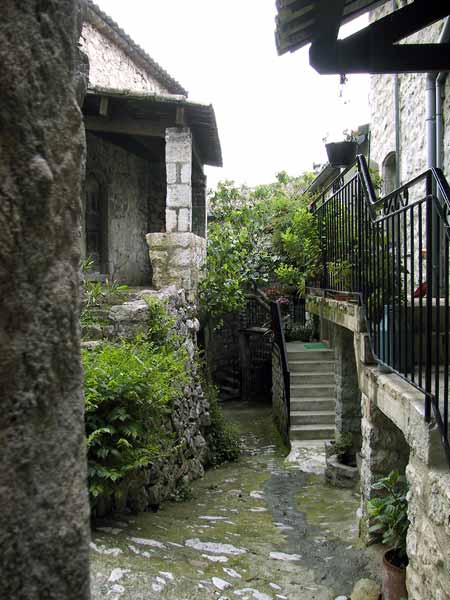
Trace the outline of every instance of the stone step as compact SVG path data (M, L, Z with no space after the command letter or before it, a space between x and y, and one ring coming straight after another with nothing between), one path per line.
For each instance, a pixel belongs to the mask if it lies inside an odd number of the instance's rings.
M317 410L313 411L291 411L290 419L292 425L314 425L312 424L329 425L330 427L334 427L335 421L335 412L332 410L320 411L322 410Z
M320 372L335 372L335 360L311 361L306 361L300 360L298 361L289 361L289 369L291 373L296 373L301 372L305 373Z
M316 372L310 373L306 372L302 373L292 373L291 371L290 377L291 385L312 384L326 384L335 385L335 373L329 371L327 372Z
M290 428L290 440L305 440L326 439L330 439L334 438L335 434L335 427L328 425L292 425Z
M301 399L305 397L311 398L312 397L318 397L325 398L334 397L336 391L335 384L312 384L292 385L291 383L290 389L291 397Z
M331 397L327 398L319 398L315 397L313 398L309 397L301 398L291 397L290 404L290 408L291 412L296 411L304 412L309 411L333 411L334 415L335 407L335 398Z
M326 360L324 361L329 361L334 359L334 351L327 349L323 349L303 351L291 350L287 350L289 364L293 361L300 361L304 362L317 361Z

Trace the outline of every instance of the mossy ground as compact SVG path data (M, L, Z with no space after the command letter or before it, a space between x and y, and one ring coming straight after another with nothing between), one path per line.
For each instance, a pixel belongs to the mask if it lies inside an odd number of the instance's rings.
M332 600L340 594L349 593L353 582L363 575L365 555L360 549L356 550L354 523L357 500L348 491L326 488L319 477L285 465L286 452L272 424L270 408L242 404L234 405L226 410L227 417L237 424L241 432L244 451L239 461L209 471L203 479L193 484L191 499L180 503L165 503L158 513L144 513L136 516L119 514L112 522L98 523L93 533L92 572L94 599L138 600L143 599L187 600L219 598L223 600L234 598L265 600L275 599ZM342 566L350 560L351 567ZM339 537L344 532L345 541Z

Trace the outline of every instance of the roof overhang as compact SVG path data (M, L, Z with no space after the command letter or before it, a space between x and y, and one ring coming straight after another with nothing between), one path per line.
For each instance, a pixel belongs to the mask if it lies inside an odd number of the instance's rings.
M217 124L214 110L212 106L189 101L182 95L160 95L131 91L96 87L88 90L83 108L85 125L88 131L107 134L126 135L136 138L164 138L167 127L188 127L192 130L194 143L194 151L200 163L208 165L221 167L223 163Z
M341 25L368 11L386 3L389 0L277 0L278 15L277 20L276 41L279 54L291 52L310 44L310 63L318 72L327 74L424 72L433 72L450 70L450 52L448 43L444 50L442 44L399 44L400 41L428 26L450 15L450 3L442 0L416 0L375 21L360 31L342 40L338 40L338 35Z

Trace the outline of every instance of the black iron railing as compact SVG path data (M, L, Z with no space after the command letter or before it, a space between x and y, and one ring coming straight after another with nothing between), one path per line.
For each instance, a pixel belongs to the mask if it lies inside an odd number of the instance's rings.
M271 302L270 307L272 323L272 329L274 337L274 341L278 346L280 352L283 375L284 391L284 396L286 404L287 423L290 428L290 376L286 344L285 339L283 321L280 308L280 304L277 302Z
M352 176L348 173L326 192L312 206L319 227L322 251L322 267L320 279L314 285L335 294L349 293L348 298L358 300L364 309L373 352L379 362L394 371L425 394L425 419L429 423L432 412L439 428L445 452L450 466L449 425L449 351L450 347L449 316L449 234L450 188L440 169L430 169L380 200L375 194L364 157L358 157L356 173Z

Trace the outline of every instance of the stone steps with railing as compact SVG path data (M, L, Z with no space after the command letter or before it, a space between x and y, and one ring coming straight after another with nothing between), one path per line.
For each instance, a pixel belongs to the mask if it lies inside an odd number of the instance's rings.
M314 440L334 438L335 430L335 408L336 390L334 352L326 347L298 342L286 343L291 381L290 392L290 440Z

